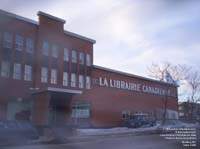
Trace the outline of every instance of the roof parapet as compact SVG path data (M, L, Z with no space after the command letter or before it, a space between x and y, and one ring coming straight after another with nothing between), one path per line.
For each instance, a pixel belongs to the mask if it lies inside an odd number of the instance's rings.
M96 41L87 37L79 35L80 34L73 33L65 30L64 33L73 37L79 38L80 39L85 40L93 44L97 43L96 42Z
M129 77L133 77L144 80L149 81L151 81L159 83L173 86L178 87L179 87L179 85L173 84L170 83L157 80L145 77L136 75L129 73L116 70L100 66L94 65L92 65L94 68L102 70L107 71L114 73L121 74L119 75L124 75Z
M54 20L58 21L64 24L66 23L66 21L60 18L54 16L41 11L38 11L37 15L40 16L40 15L43 16L47 17Z

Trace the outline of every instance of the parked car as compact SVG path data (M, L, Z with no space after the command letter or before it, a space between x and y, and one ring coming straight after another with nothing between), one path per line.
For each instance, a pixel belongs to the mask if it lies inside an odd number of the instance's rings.
M125 127L131 128L146 127L151 127L156 125L156 121L155 120L151 115L145 114L135 114L131 116L129 117L131 118L124 120L122 125Z

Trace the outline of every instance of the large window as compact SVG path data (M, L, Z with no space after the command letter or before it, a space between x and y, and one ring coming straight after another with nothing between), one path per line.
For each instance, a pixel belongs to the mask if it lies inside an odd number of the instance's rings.
M86 64L87 66L91 66L91 55L90 54L86 54Z
M57 58L58 58L58 52L59 54L58 50L58 46L57 45L53 45L52 48L52 57Z
M21 78L21 64L17 63L14 63L13 74L13 79L20 80Z
M8 61L2 61L1 66L1 76L4 77L8 78L10 73L10 65Z
M63 72L63 86L68 86L68 73L67 72Z
M88 104L74 104L72 107L72 118L89 118L90 116L90 105Z
M29 53L33 53L34 49L34 43L32 39L31 38L27 38L26 41L26 51Z
M47 41L43 41L42 48L42 53L43 55L48 56L49 54L49 43Z
M76 50L72 50L72 61L73 63L77 63L77 51Z
M57 70L55 69L51 69L51 84L56 84L57 82Z
M79 88L83 88L84 84L84 80L83 77L84 79L83 75L79 75Z
M79 54L79 62L80 64L84 64L84 54L85 53L81 52Z
M23 42L24 38L22 36L18 35L16 35L15 44L15 46L16 50L21 51L23 50Z
M69 61L69 50L66 48L64 48L64 61Z
M76 74L72 73L71 76L71 87L76 87Z
M33 80L32 79L32 66L28 65L25 65L24 74L24 80L29 81Z
M46 67L42 67L41 70L41 82L43 83L47 83L48 79L48 68Z
M88 75L86 78L86 89L91 89L91 79Z
M12 40L13 42L12 37L12 33L8 32L4 32L3 39L3 47L6 48L12 48Z

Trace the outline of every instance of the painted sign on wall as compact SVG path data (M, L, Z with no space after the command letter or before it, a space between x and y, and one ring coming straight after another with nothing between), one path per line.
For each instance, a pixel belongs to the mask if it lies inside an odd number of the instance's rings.
M94 84L97 85L104 87L114 88L126 90L141 92L153 94L165 96L165 95L172 96L177 96L175 95L170 91L169 87L165 85L162 87L155 87L148 85L137 83L130 82L119 80L117 80L109 79L105 77L103 78L104 77L100 77L97 79L93 79Z

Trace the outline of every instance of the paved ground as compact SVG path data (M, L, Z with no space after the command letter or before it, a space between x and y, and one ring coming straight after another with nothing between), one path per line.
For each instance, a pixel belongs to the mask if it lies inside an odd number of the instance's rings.
M133 136L130 135L126 136L122 136L106 138L96 138L88 139L84 141L80 142L72 142L68 141L68 143L64 144L59 144L39 145L29 146L13 147L3 147L0 149L177 149L182 148L181 144L176 142L177 141L172 141L166 140L161 137L158 135L137 136ZM194 146L193 149L195 149Z

